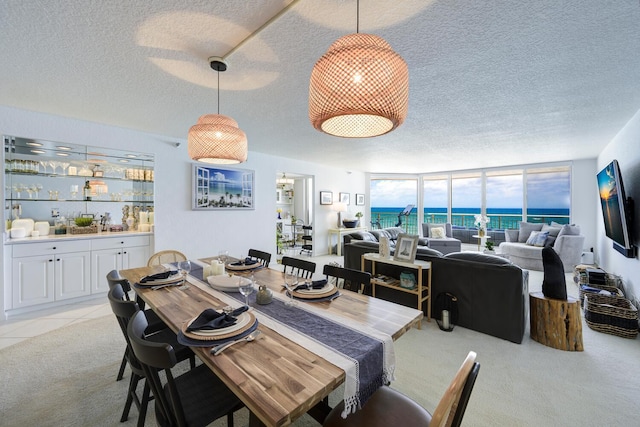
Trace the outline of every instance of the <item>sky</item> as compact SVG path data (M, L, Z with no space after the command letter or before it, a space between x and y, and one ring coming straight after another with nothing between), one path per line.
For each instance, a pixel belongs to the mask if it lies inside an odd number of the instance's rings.
M570 172L553 172L555 173L528 174L528 197L527 204L529 208L570 208ZM400 179L396 180L371 180L371 207L404 207L409 204L417 204L417 179ZM523 184L521 175L503 175L501 176L488 176L487 181L487 208L522 208ZM479 207L481 203L481 178L454 179L452 207L456 208L471 207ZM445 180L437 180L433 181L425 180L424 185L425 190L424 203L425 207L447 207L447 189Z

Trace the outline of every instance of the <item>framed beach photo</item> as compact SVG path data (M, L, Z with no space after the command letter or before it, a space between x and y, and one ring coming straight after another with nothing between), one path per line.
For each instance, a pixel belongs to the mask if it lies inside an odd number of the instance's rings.
M341 192L339 193L340 203L343 203L347 205L350 205L350 193L345 193Z
M253 190L255 182L254 171L249 170L220 167L201 166L200 164L193 164L193 183L192 210L254 210L254 199Z
M356 193L356 205L359 206L364 206L365 204L365 194L360 194Z
M333 204L333 193L328 191L320 191L320 204L323 205L329 205Z
M415 259L417 250L419 236L402 233L401 232L398 236L394 254L394 260L399 261L412 263Z

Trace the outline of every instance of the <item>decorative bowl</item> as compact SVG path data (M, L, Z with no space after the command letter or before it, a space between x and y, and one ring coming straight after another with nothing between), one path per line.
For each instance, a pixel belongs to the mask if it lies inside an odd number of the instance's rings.
M342 221L345 228L354 228L358 226L359 222L359 220L344 220Z

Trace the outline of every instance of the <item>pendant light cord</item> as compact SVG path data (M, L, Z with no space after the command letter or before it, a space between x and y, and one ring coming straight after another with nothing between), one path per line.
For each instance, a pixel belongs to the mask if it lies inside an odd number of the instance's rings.
M357 11L356 16L357 14L357 20L356 33L359 33L359 0L357 0Z
M218 79L217 88L217 113L219 116L220 112L220 90L219 91L220 84L219 78L220 76L220 71L217 71L217 81Z

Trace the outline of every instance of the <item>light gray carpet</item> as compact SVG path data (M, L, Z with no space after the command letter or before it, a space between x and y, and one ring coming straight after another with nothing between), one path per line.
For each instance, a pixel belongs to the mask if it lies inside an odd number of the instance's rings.
M467 426L639 426L637 403L640 395L640 339L630 340L589 330L583 320L584 352L566 352L546 347L530 339L527 332L523 344L519 345L457 327L450 333L440 331L434 322L424 322L422 330L412 329L396 343L397 365L395 387L412 397L429 410L433 410L446 387L469 350L477 351L481 369L463 423ZM20 343L0 351L0 426L102 426L135 425L138 413L134 406L127 423L122 424L118 421L126 398L127 380L116 382L115 378L124 346L124 341L113 315L67 327ZM533 272L529 290L540 290L541 274ZM247 414L245 409L236 416L236 425L246 425ZM306 416L293 425L300 426L318 425ZM146 426L155 425L151 407ZM576 294L575 286L571 281L568 286L570 294ZM335 392L330 401L333 405L341 395ZM221 419L216 425L226 425Z

